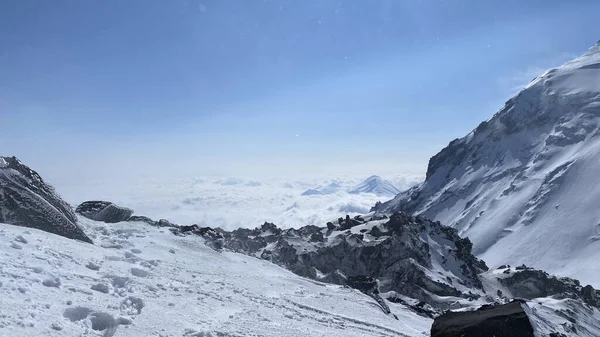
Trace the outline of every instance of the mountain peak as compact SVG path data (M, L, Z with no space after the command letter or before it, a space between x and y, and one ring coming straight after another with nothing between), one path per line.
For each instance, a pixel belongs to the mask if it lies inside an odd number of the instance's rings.
M588 268L600 255L595 247L600 239L600 228L594 212L590 212L600 201L600 188L597 183L597 173L600 167L600 45L596 45L583 55L558 67L544 72L510 100L490 119L483 122L463 138L456 139L430 159L425 182L397 196L394 200L377 206L374 210L387 212L402 211L423 215L455 228L472 239L475 253L493 265L508 261L527 264L556 273L565 273L561 266L569 265L568 275L593 282L593 272Z
M379 176L373 175L364 180L363 182L348 191L351 194L372 193L380 196L393 196L401 192L389 181L385 180Z

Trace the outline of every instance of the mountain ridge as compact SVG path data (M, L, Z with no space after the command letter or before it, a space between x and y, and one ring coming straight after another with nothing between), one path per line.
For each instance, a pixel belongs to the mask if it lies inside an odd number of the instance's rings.
M580 57L543 73L507 102L502 109L462 138L453 140L429 161L425 182L397 195L394 199L376 206L373 210L388 213L400 211L422 215L455 228L463 235L470 237L474 244L474 253L485 260L493 267L507 262L524 263L555 273L561 273L594 282L600 274L600 269L592 262L599 258L600 216L594 206L600 199L600 192L595 175L599 168L595 159L600 156L600 46L597 44Z
M70 205L60 198L52 186L46 183L39 174L22 163L15 157L0 157L0 223L7 223L27 227L36 228L73 239L80 240L92 244L91 240L77 224L77 218Z

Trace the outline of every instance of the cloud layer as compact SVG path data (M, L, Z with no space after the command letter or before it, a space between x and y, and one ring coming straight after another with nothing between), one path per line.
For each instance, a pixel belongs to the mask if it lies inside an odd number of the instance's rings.
M361 182L365 177L347 177L331 179L310 179L296 180L290 179L250 180L233 177L220 178L210 177L189 177L185 178L137 179L122 182L106 181L89 181L83 184L60 184L56 186L66 200L75 205L87 200L104 199L134 209L136 214L149 216L156 219L164 218L180 224L193 224L230 229L241 227L256 227L266 221L273 222L282 227L298 227L311 224L323 226L328 221L333 221L348 214L353 215L368 212L375 203L384 199L373 194L350 194L345 191ZM306 189L327 185L335 182L341 186L340 191L326 195L301 196ZM395 177L386 177L404 190L423 179L419 175L399 175Z

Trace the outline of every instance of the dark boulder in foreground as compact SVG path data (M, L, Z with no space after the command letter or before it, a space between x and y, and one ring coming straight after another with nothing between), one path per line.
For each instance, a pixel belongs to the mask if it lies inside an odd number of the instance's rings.
M108 223L115 223L129 220L133 213L133 210L113 204L112 202L102 201L87 201L76 207L76 212L87 218L97 221L100 221Z
M5 223L38 229L69 238L91 243L90 239L77 224L77 218L70 205L60 198L56 193L53 187L46 183L39 174L22 163L15 157L0 157L0 223Z
M494 306L490 305L485 305L475 311L461 312L450 312L437 317L434 321L431 331L431 337L488 337L492 336L499 337L534 337L534 331L529 319L520 301L513 301L507 304Z

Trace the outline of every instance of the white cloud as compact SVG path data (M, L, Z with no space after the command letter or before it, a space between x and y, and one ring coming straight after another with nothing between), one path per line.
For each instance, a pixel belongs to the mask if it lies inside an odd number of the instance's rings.
M348 214L353 215L367 212L378 201L386 201L372 194L352 195L344 191L362 181L366 176L359 177L342 177L333 179L307 178L300 181L280 178L258 181L235 178L196 177L182 178L178 177L130 179L122 182L108 181L89 181L57 185L57 189L65 199L74 205L87 200L101 199L111 201L134 209L136 214L149 216L155 219L164 218L179 224L193 224L230 229L241 227L256 227L266 221L274 223L281 227L298 227L306 225L315 225L324 226L327 221L333 221ZM329 195L301 196L302 192L308 187L331 184L334 181L342 186L340 191ZM398 175L386 177L406 187L422 179L414 175Z

